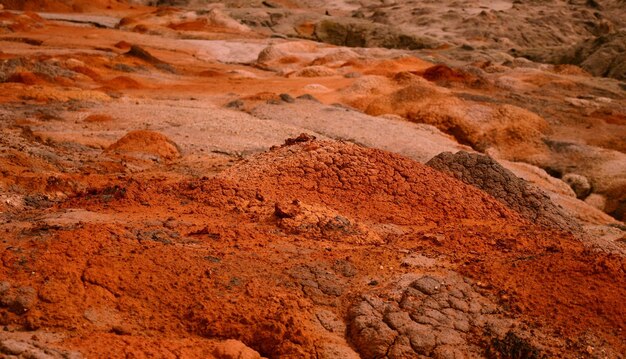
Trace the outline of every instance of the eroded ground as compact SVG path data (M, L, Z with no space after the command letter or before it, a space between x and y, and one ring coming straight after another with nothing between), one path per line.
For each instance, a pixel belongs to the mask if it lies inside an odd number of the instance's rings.
M448 49L415 50L345 47L286 37L245 21L251 5L207 7L204 11L97 3L70 8L43 2L31 11L0 11L0 257L0 352L10 357L164 357L269 358L552 357L622 358L626 348L625 212L626 208L626 105L622 82L594 76L577 66L541 64L514 57L502 62L450 60ZM316 5L277 1L270 4L309 14ZM359 10L349 2L335 2L332 17ZM493 2L491 11L511 10L507 2ZM301 16L291 26L306 32ZM481 17L482 3L471 14Z

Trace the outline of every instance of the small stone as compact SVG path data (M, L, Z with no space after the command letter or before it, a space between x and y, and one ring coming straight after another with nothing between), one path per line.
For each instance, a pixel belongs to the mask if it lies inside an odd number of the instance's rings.
M234 100L232 101L227 104L226 105L227 108L237 109L241 109L244 107L244 103L243 101L238 99L239 100Z
M410 268L413 267L417 267L430 268L436 266L437 262L435 259L430 258L417 254L413 254L415 255L410 255L403 259L401 266Z
M16 295L10 307L11 311L17 314L22 314L35 306L37 299L37 294L34 288L30 287L22 287L17 290Z
M306 100L310 101L319 102L319 100L312 95L308 94L304 94L302 95L297 97L297 99Z
M423 237L424 239L429 240L435 244L440 246L444 244L445 240L445 236L440 234L425 234Z
M295 101L295 100L291 95L284 93L283 93L279 95L279 96L281 100L287 103L294 103Z
M5 281L1 281L0 284L0 295L4 294L4 293L8 292L11 287L10 283Z

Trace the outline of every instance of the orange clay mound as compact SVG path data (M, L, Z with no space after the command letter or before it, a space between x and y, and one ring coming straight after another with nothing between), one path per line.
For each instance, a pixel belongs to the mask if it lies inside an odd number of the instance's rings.
M180 157L180 152L176 144L165 136L157 132L140 130L130 132L116 142L109 146L105 151L105 153L115 153L142 154L153 155L165 159L172 159Z
M80 351L87 357L102 355L117 357L174 351L185 354L188 342L204 339L236 339L267 357L317 358L320 343L337 345L331 353L356 351L366 356L367 350L359 340L351 350L339 329L331 337L316 319L322 316L340 324L350 306L365 294L414 270L400 265L404 253L412 252L443 260L474 280L482 294L501 299L502 314L522 320L551 335L533 334L536 341L549 345L552 340L571 340L588 331L618 351L625 349L620 332L624 328L626 284L623 259L587 252L578 241L561 232L546 230L527 222L485 193L401 156L340 142L316 141L303 135L280 147L239 164L212 179L207 178L177 183L160 179L122 178L105 182L107 187L94 187L52 209L61 217L55 222L34 223L28 228L7 228L8 250L2 252L1 273L2 325L69 333L61 347ZM149 137L165 141L163 136L137 130L114 147L150 145ZM204 358L223 357L221 349L210 343L201 344ZM236 349L253 353L239 343Z
M263 188L267 200L299 200L303 202L325 205L358 218L368 218L383 222L412 225L424 225L454 221L475 220L489 222L522 221L519 217L482 192L404 157L378 150L365 148L346 143L311 141L304 135L298 138L303 144L280 147L223 173L219 176L240 183L245 187Z

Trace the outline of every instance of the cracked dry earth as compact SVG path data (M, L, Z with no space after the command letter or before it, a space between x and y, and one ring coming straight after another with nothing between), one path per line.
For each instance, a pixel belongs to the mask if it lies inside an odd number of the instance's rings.
M350 2L297 1L231 2L196 10L102 1L0 1L0 57L0 358L152 358L624 358L626 351L626 240L624 233L626 104L619 80L593 77L575 66L538 64L522 58L482 61L483 57L449 60L447 49L412 50L344 47L281 36L278 31L304 31L307 15L329 5L334 20L358 7ZM244 20L266 12L290 14L277 18L274 36ZM493 3L490 11L510 10L505 1ZM365 16L379 7L364 3ZM463 1L482 10L485 2Z

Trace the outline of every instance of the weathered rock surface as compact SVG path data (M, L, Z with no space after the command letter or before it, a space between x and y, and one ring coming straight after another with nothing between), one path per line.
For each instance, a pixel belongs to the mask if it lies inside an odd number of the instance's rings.
M511 319L501 314L496 305L478 293L463 278L453 274L428 274L409 275L399 280L399 284L389 293L366 293L350 308L348 316L348 336L363 358L373 358L386 357L391 358L424 357L440 358L479 357L483 355L485 350L478 343L490 342L504 338L509 335L528 337L528 333L516 333ZM539 357L540 350L526 340L520 339L524 344L521 355L528 358ZM507 356L505 351L495 354Z
M578 231L579 227L573 219L550 200L549 196L538 188L519 178L488 156L460 151L455 154L449 153L442 153L427 162L427 165L444 172L466 183L477 187L486 192L532 221L540 224L574 232Z
M579 65L584 69L597 76L603 76L612 77L626 82L626 30L622 29L621 30L584 41L578 44L559 58L552 61L563 63Z

